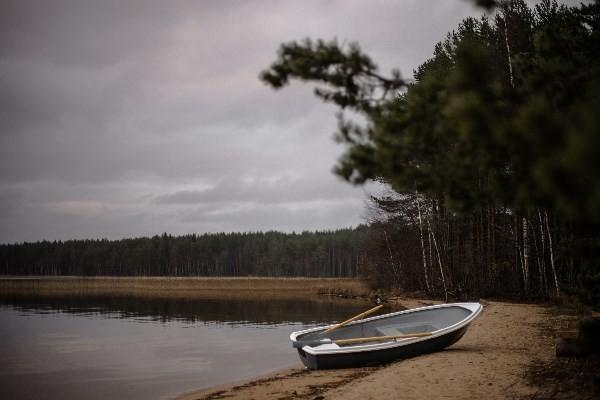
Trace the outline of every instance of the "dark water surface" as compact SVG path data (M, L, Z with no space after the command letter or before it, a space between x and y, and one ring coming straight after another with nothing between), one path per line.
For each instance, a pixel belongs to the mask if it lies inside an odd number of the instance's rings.
M344 319L371 307L365 303L303 299L199 298L194 299L121 296L11 296L0 293L0 398L5 399L168 399L187 391L252 377L299 363L288 339L291 331Z

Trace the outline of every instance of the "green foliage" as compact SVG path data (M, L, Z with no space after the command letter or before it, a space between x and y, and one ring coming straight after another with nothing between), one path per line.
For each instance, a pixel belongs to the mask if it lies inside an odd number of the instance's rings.
M493 17L467 18L441 42L435 46L433 57L415 69L415 83L406 84L397 73L388 79L377 74L375 64L353 44L346 51L335 42L309 41L282 45L277 61L261 75L263 81L278 89L293 79L315 82L330 89L317 88L316 94L323 99L362 114L367 122L363 127L341 120L338 139L347 146L335 169L336 173L351 183L360 184L371 179L383 178L399 193L421 193L432 199L441 200L450 211L472 216L492 207L523 218L548 210L558 220L565 238L563 256L578 263L583 288L597 273L600 263L584 255L598 252L597 229L600 225L600 110L600 1L572 8L545 0L531 10L523 0L508 1L476 1L484 7L497 7ZM528 252L529 238L524 234L522 253Z
M350 182L357 183L383 176L399 192L419 190L432 196L443 196L450 208L461 211L477 209L492 204L520 211L548 207L567 219L600 222L600 180L598 158L593 156L600 147L600 126L597 112L600 92L599 3L572 9L546 0L531 11L523 1L503 2L493 20L467 18L435 48L433 57L417 68L414 83L391 99L388 92L405 87L397 74L388 79L376 74L376 65L353 44L346 52L336 42L310 41L282 45L277 61L260 76L265 82L278 89L294 78L324 84L334 90L316 89L317 95L344 108L349 107L366 115L369 124L363 128L341 123L340 137L348 146L335 171ZM382 93L377 100L374 93Z
M351 44L344 50L335 40L328 42L321 40L315 42L306 38L302 43L292 42L281 46L278 59L269 69L261 73L261 79L269 84L274 88L278 89L288 84L291 77L305 81L319 81L325 85L315 89L315 94L325 101L334 103L343 109L348 108L363 111L371 111L376 102L375 97L380 89L383 89L382 100L387 92L402 87L405 83L400 79L399 72L393 70L391 78L385 78L377 73L377 67L367 55L363 54L357 44Z

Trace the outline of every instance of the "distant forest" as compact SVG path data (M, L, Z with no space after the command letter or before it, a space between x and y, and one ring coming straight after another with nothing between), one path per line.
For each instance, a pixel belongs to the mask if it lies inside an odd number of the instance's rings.
M0 275L73 275L96 276L219 276L352 277L357 276L361 257L361 251L366 235L366 226L360 226L352 229L295 233L268 232L260 233L221 233L197 235L173 236L166 234L151 237L116 240L88 240L44 241L32 243L8 244L0 245Z

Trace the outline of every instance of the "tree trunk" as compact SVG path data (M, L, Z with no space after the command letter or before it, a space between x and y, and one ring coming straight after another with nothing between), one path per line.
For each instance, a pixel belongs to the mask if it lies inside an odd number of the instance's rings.
M551 233L548 220L548 214L546 210L544 215L545 219L546 228L548 236L551 267L553 275L556 293L557 297L560 297L560 292L557 275L555 266L553 248L552 236Z
M418 213L420 236L422 252L424 276L426 285L426 289L429 294L431 291L428 275L427 268L427 263L425 249L424 244L423 231L422 222L422 218L420 206L419 195L416 191L416 197Z
M547 292L546 275L545 254L545 250L546 246L545 239L543 219L542 217L541 210L538 209L538 216L540 225L541 251L541 262L539 266L540 270L540 288L543 288L544 292Z
M507 54L507 60L509 76L509 80L511 88L514 88L514 83L512 65L511 53L508 35L507 21L508 17L508 4L506 1L503 5L503 19L504 25L505 43Z
M389 257L393 272L395 286L398 286L399 289L401 289L400 280L401 273L400 268L397 268L394 259L392 251L386 230L384 228L383 231L385 239ZM400 267L400 265L397 266Z
M527 291L529 284L528 285L529 279L529 239L528 235L529 225L527 217L522 217L523 241L523 273L524 279L525 291Z
M441 277L444 290L445 298L445 302L449 301L448 300L448 294L446 282L440 254L435 235L431 228L431 225L429 221L427 221L429 230L432 236L437 255L438 262L440 270Z

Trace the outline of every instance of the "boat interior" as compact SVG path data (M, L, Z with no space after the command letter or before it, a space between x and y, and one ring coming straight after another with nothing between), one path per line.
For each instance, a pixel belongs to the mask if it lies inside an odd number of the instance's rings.
M381 336L393 336L417 333L432 333L458 323L468 317L472 312L465 308L458 306L453 306L419 311L403 314L394 315L382 318L376 318L369 321L358 321L339 328L325 335L321 331L311 332L297 337L297 341L308 341L328 338L334 341L342 339Z

